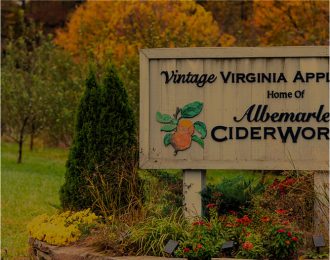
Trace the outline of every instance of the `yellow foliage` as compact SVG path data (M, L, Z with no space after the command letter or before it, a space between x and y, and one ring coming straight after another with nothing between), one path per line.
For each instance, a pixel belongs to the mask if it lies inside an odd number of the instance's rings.
M51 216L45 215L47 214L40 215L33 219L27 226L30 236L39 240L44 241L50 244L55 245L66 245L79 239L81 235L80 227L93 224L98 218L95 214L90 211L90 209L85 209L87 210L76 212L76 213L68 211L58 214Z
M253 24L255 25L261 45L327 45L329 42L329 1L323 1L302 0L292 1L268 1L254 0L254 11Z
M235 42L236 42L236 38L232 35L225 33L221 35L220 39L220 43L222 47L229 47L234 46Z
M114 57L114 61L119 65L125 58L130 58L137 56L139 48L176 47L201 46L218 46L220 31L210 12L206 12L204 8L192 1L108 1L87 1L78 8L73 14L65 29L57 32L56 43L68 50L79 58L84 59L91 57L95 57L101 59L110 54Z

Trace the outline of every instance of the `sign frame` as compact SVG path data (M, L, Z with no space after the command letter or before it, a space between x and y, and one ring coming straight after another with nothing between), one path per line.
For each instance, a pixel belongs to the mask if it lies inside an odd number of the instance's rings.
M279 169L277 166L278 161L265 161L261 160L257 161L202 161L188 160L180 161L180 168L177 163L176 159L171 160L167 159L158 160L150 157L149 137L150 133L149 124L151 117L149 110L150 106L149 100L150 78L150 61L164 59L227 59L231 58L235 59L244 58L306 58L310 57L315 58L329 58L329 46L286 46L284 47L218 47L206 48L202 47L190 48L174 48L140 49L140 140L140 153L139 164L142 169L240 169L270 170ZM329 170L329 160L324 161L304 160L291 162L288 158L288 161L281 161L282 170ZM259 166L255 167L256 163Z

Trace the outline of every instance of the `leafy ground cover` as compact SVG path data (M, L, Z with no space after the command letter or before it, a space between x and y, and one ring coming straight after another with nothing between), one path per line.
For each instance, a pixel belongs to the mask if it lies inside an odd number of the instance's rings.
M45 213L50 214L54 214L60 205L58 191L64 180L65 164L67 157L67 151L63 149L45 148L40 148L30 153L27 147L24 147L23 164L17 164L17 145L9 143L2 142L1 146L2 150L1 159L1 170L2 174L1 181L1 195L2 217L1 230L2 246L2 255L15 258L27 255L28 241L27 223L36 216Z

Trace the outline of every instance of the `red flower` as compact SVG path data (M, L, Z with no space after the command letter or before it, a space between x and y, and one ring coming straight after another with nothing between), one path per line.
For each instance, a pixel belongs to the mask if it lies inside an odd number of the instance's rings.
M278 214L285 214L289 211L283 209L279 209L274 211Z
M201 220L199 221L197 221L192 224L194 226L201 226L205 224L205 222Z
M283 233L286 232L284 229L280 229L276 231L279 233Z
M254 246L251 242L247 241L248 242L244 242L242 246L243 249L246 250L252 250Z
M298 179L290 178L287 177L286 179L282 181L283 185L288 186L290 186L294 184L297 180Z
M196 248L193 250L196 252L200 249L204 248L203 247L202 244L197 244Z
M204 224L207 226L208 230L211 230L212 228L211 224L209 223Z
M280 183L278 186L278 188L280 192L281 195L284 195L285 193L285 189L283 183Z
M292 237L292 240L296 242L298 241L298 238L296 237Z
M237 212L233 210L229 210L228 212L232 215L236 216L237 214Z
M272 189L277 189L278 184L280 183L278 179L274 179L273 184L268 187Z
M243 217L236 220L236 222L237 222L245 226L247 226L253 221L246 215L243 216Z
M184 252L189 252L190 250L190 249L186 247L186 248L183 249Z
M223 194L219 192L214 192L213 195L215 197L221 197Z
M288 221L283 221L282 224L285 225L289 225L291 223Z
M235 227L236 225L232 223L227 223L226 222L225 227Z
M287 233L288 237L291 237L293 235L291 234L293 233L289 232Z
M267 216L265 216L261 218L261 222L265 222L263 223L268 222L270 221L270 218Z
M215 203L211 203L206 206L206 207L210 209L211 208L215 208L216 206L216 204Z

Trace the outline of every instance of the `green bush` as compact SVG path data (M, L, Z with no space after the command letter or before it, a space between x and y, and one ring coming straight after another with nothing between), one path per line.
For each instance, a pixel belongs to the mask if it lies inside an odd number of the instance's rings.
M247 179L239 176L237 177L228 179L224 179L220 184L214 185L209 185L201 192L203 204L205 209L208 204L216 204L219 214L224 214L231 211L235 211L242 212L250 206L252 199L254 195L262 193L264 189L264 184L257 182L253 179Z
M128 98L122 83L118 77L112 65L107 65L102 79L99 83L96 78L95 72L91 70L85 84L86 88L78 109L74 139L70 151L68 160L66 166L65 182L60 191L60 198L63 207L77 210L91 207L95 211L99 211L108 213L114 209L123 209L130 204L132 192L139 192L137 173L135 165L137 154L135 147L136 145L136 127L133 113L128 103ZM116 196L116 200L112 200L113 196ZM102 205L107 208L99 208ZM107 196L103 196L106 191ZM96 194L95 191L101 191Z

